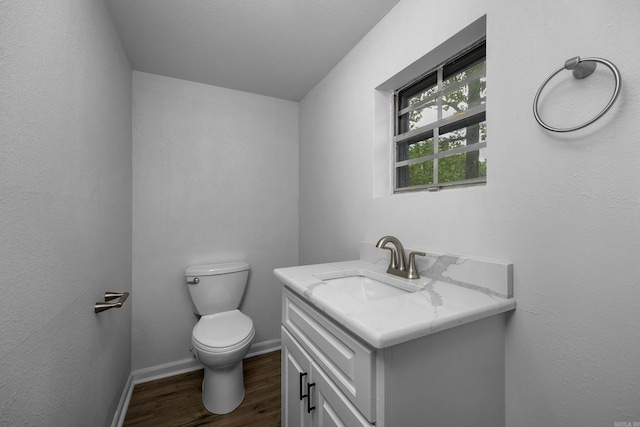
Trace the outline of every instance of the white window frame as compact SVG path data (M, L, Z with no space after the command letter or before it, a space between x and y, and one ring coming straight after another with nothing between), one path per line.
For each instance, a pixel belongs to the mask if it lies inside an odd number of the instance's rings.
M411 83L395 91L394 96L394 127L393 150L394 154L393 177L393 193L424 190L436 191L442 188L482 184L486 184L486 174L469 178L444 182L439 182L439 162L451 156L476 152L486 154L482 151L486 146L486 140L440 152L439 136L449 131L462 129L475 124L486 123L486 103L474 106L447 117L443 117L442 99L445 94L465 86L471 81L486 78L486 67L461 81L446 88L442 85L446 79L455 75L471 65L486 60L486 41L481 39ZM436 119L415 129L410 129L408 116L428 104L433 105L435 100ZM432 170L431 182L427 183L410 185L409 168L413 165L430 162ZM410 144L429 139L434 152L420 157L408 158ZM408 105L407 100L427 89L436 90L430 96L414 104ZM456 64L461 62L466 65L461 67ZM486 169L486 156L484 166Z

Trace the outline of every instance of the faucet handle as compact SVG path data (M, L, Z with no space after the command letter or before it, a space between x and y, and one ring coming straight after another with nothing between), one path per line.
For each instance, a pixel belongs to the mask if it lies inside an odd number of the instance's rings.
M410 279L419 279L420 277L418 272L415 267L415 257L416 255L421 256L426 256L426 253L418 251L414 252L409 253L409 259L407 271L407 278Z

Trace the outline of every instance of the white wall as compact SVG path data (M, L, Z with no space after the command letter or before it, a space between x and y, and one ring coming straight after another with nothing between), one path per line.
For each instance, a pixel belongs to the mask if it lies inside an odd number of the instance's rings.
M277 267L296 265L298 260L298 103L134 71L133 98L133 287L136 298L133 302L133 340L132 363L135 370L191 358L188 348L196 319L185 282L184 269L190 265L235 260L246 260L251 266L248 286L241 309L252 318L256 329L254 344L279 339L281 285L271 272Z
M131 69L102 1L87 0L41 1L0 0L0 29L2 48L0 67L0 357L0 425L109 426L130 371L131 327L131 304L96 315L93 303L103 300L105 290L131 291Z
M436 252L495 258L513 262L518 309L509 321L506 351L507 426L573 425L606 426L618 421L640 421L640 371L637 358L640 353L640 288L636 266L640 253L640 190L637 164L640 157L636 123L640 113L640 55L637 48L640 2L621 0L509 2L497 0L434 2L402 0L316 88L300 102L300 260L302 264L357 258L359 240L373 241L386 234L397 235L407 246L429 248ZM487 17L488 99L488 182L487 186L373 198L372 164L374 155L374 88L486 13ZM582 131L564 135L551 134L535 123L531 103L540 84L567 59L576 55L603 57L615 62L623 75L623 89L617 104L601 121ZM582 86L564 79L569 89L559 93L576 101L546 100L544 110L551 121L581 121L607 101L610 77L600 72Z

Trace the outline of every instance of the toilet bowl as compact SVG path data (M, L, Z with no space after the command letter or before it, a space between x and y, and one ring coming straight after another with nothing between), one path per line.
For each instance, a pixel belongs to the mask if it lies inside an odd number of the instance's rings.
M243 377L243 359L249 351L255 332L252 320L238 310L233 310L226 312L204 316L200 320L193 328L192 339L192 352L205 368L205 373L202 388L202 400L205 407L208 411L218 414L226 414L237 408L243 400L245 393Z
M248 275L248 264L241 262L236 263L212 264L189 267L185 272L190 295L194 304L194 312L201 316L192 330L191 351L204 367L204 377L202 387L202 401L205 408L214 414L225 414L231 412L242 403L245 393L242 360L248 353L256 331L251 318L238 309L245 288Z

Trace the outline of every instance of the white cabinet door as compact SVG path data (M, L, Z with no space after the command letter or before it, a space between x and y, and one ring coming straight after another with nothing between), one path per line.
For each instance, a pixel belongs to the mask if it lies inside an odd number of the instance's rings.
M310 419L307 411L308 397L306 397L307 391L311 374L311 362L310 358L298 345L284 328L282 330L282 427L308 427L310 424Z
M366 427L372 426L344 395L340 391L337 387L319 367L314 363L312 363L313 383L314 384L311 403L315 408L312 414L312 426L315 427Z
M372 426L323 371L301 347L285 328L282 329L282 427L322 427L341 426L345 427Z
M375 408L376 397L375 378L375 350L363 344L338 327L298 297L285 289L283 293L283 325L288 331L292 331L292 336L297 342L340 390L370 421L375 421L376 417Z

